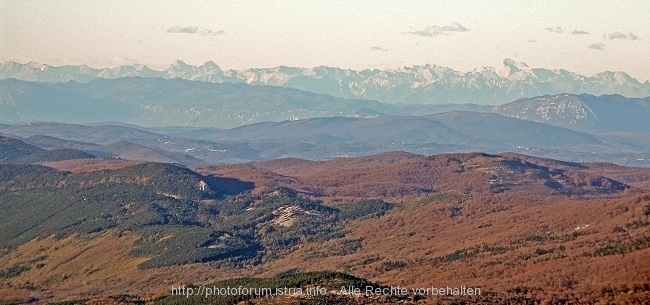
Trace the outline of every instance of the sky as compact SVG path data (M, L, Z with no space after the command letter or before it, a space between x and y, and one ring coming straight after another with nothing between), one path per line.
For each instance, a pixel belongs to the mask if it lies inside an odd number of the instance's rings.
M211 60L224 69L267 68L281 65L304 67L329 66L354 69L393 69L408 66L434 64L465 72L484 67L500 67L505 58L523 62L534 68L563 69L589 76L602 71L623 71L642 81L650 80L650 0L587 1L563 0L499 1L456 1L415 0L389 1L373 0L337 1L241 0L219 1L66 1L0 0L0 61L36 62L53 65L84 64L97 68L139 63L155 69L163 69L179 59L196 66Z

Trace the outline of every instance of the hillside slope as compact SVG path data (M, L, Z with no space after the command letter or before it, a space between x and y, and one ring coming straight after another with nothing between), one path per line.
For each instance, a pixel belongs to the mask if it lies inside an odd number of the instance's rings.
M31 164L35 163L67 160L74 159L81 159L94 158L95 156L78 150L68 149L58 149L46 150L26 143L17 139L0 135L0 164L4 163Z
M194 168L200 172L232 177L255 182L257 186L281 185L293 188L311 196L330 198L334 197L351 198L394 197L409 196L434 192L457 191L464 193L479 192L498 193L502 192L535 195L547 194L578 195L592 195L615 194L630 189L627 185L591 172L586 172L580 167L554 167L544 164L545 160L527 156L521 157L512 154L494 155L479 153L457 154L444 154L427 157L403 153L388 153L377 155L353 158L340 158L328 161L317 162L295 159L284 159L246 164L198 166Z
M24 140L35 145L46 148L63 148L81 150L90 153L99 157L108 157L139 161L166 163L175 163L187 166L205 162L198 159L182 153L170 152L124 141L115 142L103 145L65 140L47 136L30 136Z
M587 94L561 94L559 95L547 95L533 98L521 99L492 108L490 112L520 119L538 122L594 134L619 132L650 133L650 124L646 118L650 116L650 97L642 98L626 98L620 95L609 95L595 96Z

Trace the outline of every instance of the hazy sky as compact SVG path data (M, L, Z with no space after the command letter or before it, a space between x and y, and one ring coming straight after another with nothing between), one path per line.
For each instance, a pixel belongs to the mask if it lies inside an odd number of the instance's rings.
M533 67L565 69L587 75L607 70L626 72L642 81L650 79L650 0L586 1L555 0L533 1L436 1L432 0L414 1L287 1L283 0L229 1L18 1L0 0L0 61L15 60L21 62L34 61L56 65L67 64L87 64L94 67L112 67L122 64L139 63L162 69L178 59L197 65L212 60L225 69L235 68L270 67L281 65L311 67L324 65L355 69L374 68L396 68L430 63L465 71L486 66L500 66L504 58L522 61Z

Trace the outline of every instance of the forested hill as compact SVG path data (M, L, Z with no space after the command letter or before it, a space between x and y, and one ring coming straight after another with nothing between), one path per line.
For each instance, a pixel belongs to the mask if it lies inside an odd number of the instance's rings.
M14 138L7 137L0 135L0 163L32 164L33 163L77 159L94 158L94 156L81 151L69 149L63 149L45 150L29 144Z
M196 217L187 211L196 210L197 200L218 196L222 194L214 179L208 179L185 168L168 164L147 163L112 171L106 170L75 174L59 171L39 165L0 164L0 199L3 211L0 224L4 233L0 243L0 247L14 247L35 237L56 234L97 232L116 227L127 229L134 229L150 224L182 224L195 222ZM213 184L204 191L201 190L201 184L204 180Z
M133 232L142 237L131 251L132 256L149 257L140 267L148 268L191 263L215 261L219 263L257 264L264 260L277 259L283 253L291 252L303 241L322 241L346 236L340 224L360 217L381 215L391 207L381 200L363 200L340 209L324 206L321 202L302 198L293 190L286 188L272 188L252 194L253 183L230 178L201 175L186 168L170 164L145 163L114 170L101 170L84 173L65 172L39 165L0 164L0 230L4 233L0 238L0 248L14 249L35 238L44 238L52 235L60 237L78 234L85 236L108 231Z

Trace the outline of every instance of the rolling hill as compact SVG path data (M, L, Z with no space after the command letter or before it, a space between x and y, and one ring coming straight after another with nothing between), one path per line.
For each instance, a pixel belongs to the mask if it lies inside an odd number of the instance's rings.
M487 113L465 112L460 111L417 117L405 117L401 116L369 119L353 118L321 118L293 121L256 123L227 130L205 130L197 131L195 136L203 139L215 141L255 141L284 142L292 140L312 143L323 142L398 143L402 144L407 143L414 144L431 143L469 146L476 150L495 149L510 149L518 146L522 146L591 151L595 148L606 149L607 145L591 135L563 128Z
M314 197L336 198L378 198L408 196L438 192L458 191L464 193L477 192L481 193L488 192L494 193L511 192L533 195L549 194L580 195L593 195L614 194L629 190L629 186L609 178L599 176L594 172L585 171L588 167L583 165L567 166L562 162L558 168L542 159L514 154L491 155L480 153L456 154L445 154L428 157L400 152L394 152L370 156L353 158L340 158L328 161L311 161L296 159L282 159L244 164L222 165L205 165L194 167L198 172L221 175L255 182L258 186L277 185L289 187Z
M475 140L469 136L458 132L438 122L421 117L394 117L371 119L365 119L338 117L333 118L316 118L304 120L292 121L258 123L221 131L216 130L211 132L210 138L214 140L231 141L237 140L242 141L263 141L276 142L297 141L311 143L328 142L392 143L427 143L466 144L481 145L480 140Z
M61 148L81 150L99 157L105 157L118 158L126 160L167 163L175 163L187 166L205 162L185 154L166 151L124 141L115 142L103 145L66 140L56 138L47 136L32 136L25 139L29 143L46 148Z
M128 126L114 125L102 125L90 126L75 124L51 123L34 123L28 124L6 125L2 132L25 138L30 138L33 144L43 147L54 148L64 148L84 150L100 156L116 156L131 159L159 162L167 162L183 164L191 164L203 162L213 163L230 162L238 162L259 159L258 155L261 149L254 147L246 143L219 143L195 139L172 137L162 134L145 131L142 127L136 128ZM272 145L273 148L280 145Z
M520 119L538 122L594 134L601 133L650 133L650 125L645 118L650 117L650 97L642 98L626 98L620 95L609 95L595 96L587 94L561 94L557 95L548 95L518 100L492 108L490 112Z
M504 116L487 113L465 112L451 112L426 116L426 118L438 121L453 129L476 138L481 138L492 141L497 141L505 144L511 147L523 146L549 148L559 148L569 150L593 151L593 147L599 147L603 148L603 143L594 136L585 133L577 132L567 129L518 119L514 119Z
M629 166L649 166L650 158L642 141L635 141L635 137L619 137L615 134L593 135L564 128L487 113L465 112L459 111L418 117L400 116L376 118L354 118L342 117L320 118L292 121L256 123L231 129L172 127L149 129L131 125L98 125L90 126L74 124L50 123L21 124L0 126L0 132L25 138L42 135L67 140L58 142L38 137L34 138L34 144L44 147L79 149L98 155L120 156L122 152L101 152L99 147L66 141L94 143L103 145L118 142L128 142L142 146L130 145L135 154L124 158L185 164L206 163L232 163L293 157L315 160L327 160L339 157L368 155L392 151L405 151L418 154L428 155L449 152L464 152L481 151L491 153L510 151L543 157L579 162L603 161Z
M44 162L58 161L74 159L81 159L94 158L95 156L81 151L70 149L58 149L46 150L26 143L17 139L0 135L0 163L29 164Z

